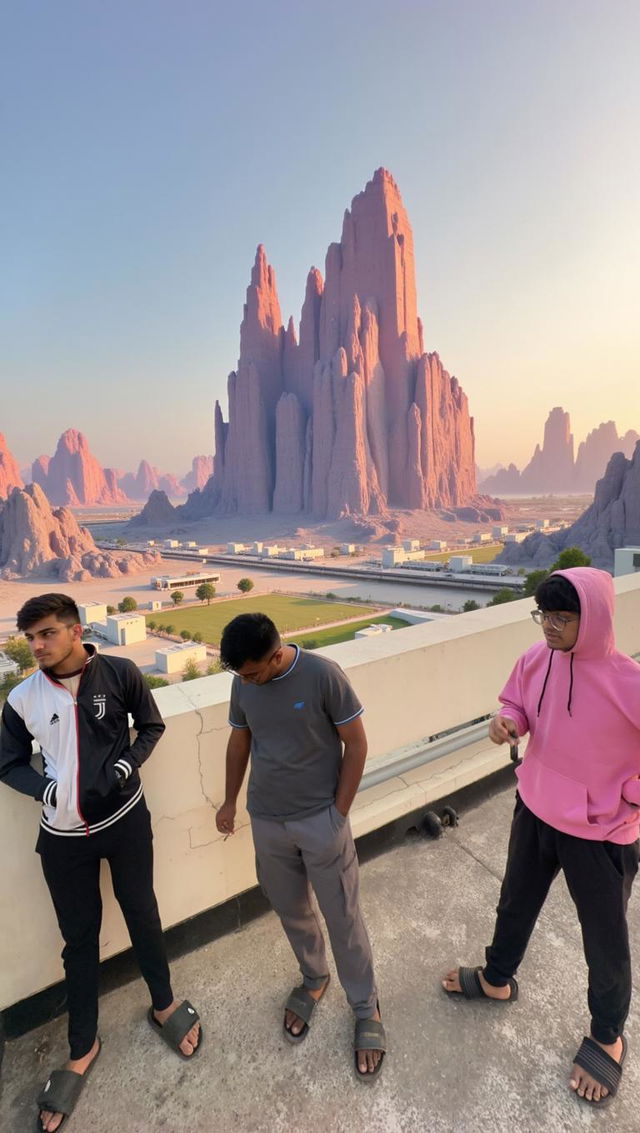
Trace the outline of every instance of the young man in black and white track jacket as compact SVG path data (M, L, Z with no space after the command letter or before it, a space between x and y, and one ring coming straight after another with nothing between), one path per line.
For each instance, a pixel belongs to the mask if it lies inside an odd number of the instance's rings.
M64 1071L55 1071L38 1099L40 1129L53 1133L75 1106L86 1072L99 1054L98 1007L99 938L102 908L99 885L100 859L109 861L115 895L121 907L141 971L152 995L148 1021L180 1055L191 1058L202 1041L198 1017L191 1005L174 1000L153 882L152 833L139 771L165 730L158 708L136 665L127 659L98 654L92 645L84 645L78 610L73 600L64 594L46 594L29 600L17 614L18 628L24 632L39 668L11 691L3 709L0 733L0 781L42 803L37 849L65 945L63 953L68 998L70 1059ZM43 775L31 763L33 740L39 744L43 762ZM130 743L129 714L132 718L137 739Z

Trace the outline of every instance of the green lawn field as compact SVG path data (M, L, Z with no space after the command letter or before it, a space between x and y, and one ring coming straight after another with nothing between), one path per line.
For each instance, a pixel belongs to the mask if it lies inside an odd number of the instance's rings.
M408 628L409 623L390 615L384 615L379 617L365 620L345 626L310 631L299 635L298 643L306 648L317 648L342 642L353 639L356 631L373 624L382 623L389 623L393 629Z
M331 602L287 595L271 594L224 601L213 601L211 605L190 603L184 607L167 608L151 613L146 617L159 625L172 625L178 635L182 629L203 634L203 641L218 646L223 627L237 614L260 611L267 614L276 624L282 634L294 632L304 627L307 636L317 638L316 624L320 627L329 623L372 613L362 624L367 624L377 619L370 607L355 604Z
M447 562L452 555L471 555L473 563L487 563L492 562L495 558L503 549L504 543L494 543L496 544L482 545L471 547L466 547L460 550L441 552L426 552L425 559L433 561Z

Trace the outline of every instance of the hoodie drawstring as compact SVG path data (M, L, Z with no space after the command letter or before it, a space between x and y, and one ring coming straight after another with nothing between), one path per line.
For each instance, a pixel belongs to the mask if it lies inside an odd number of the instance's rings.
M549 677L551 667L553 660L554 651L550 650L549 660L543 685L537 708L537 716L539 716Z
M537 716L539 716L549 677L555 650L550 650L549 662L547 668L539 701L537 707ZM572 699L574 680L574 671L573 666L575 653L571 652L570 659L570 680L567 707L568 714L572 717Z

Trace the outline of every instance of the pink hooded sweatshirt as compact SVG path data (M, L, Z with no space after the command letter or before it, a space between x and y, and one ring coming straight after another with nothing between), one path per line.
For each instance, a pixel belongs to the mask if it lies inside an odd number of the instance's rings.
M537 643L521 656L499 698L503 715L512 719L520 736L530 732L523 763L517 768L520 798L535 815L558 830L578 838L627 844L639 838L640 818L640 665L616 649L613 628L614 592L612 578L607 572L587 567L557 571L571 582L580 597L581 619L576 644L570 653L549 649L545 642Z

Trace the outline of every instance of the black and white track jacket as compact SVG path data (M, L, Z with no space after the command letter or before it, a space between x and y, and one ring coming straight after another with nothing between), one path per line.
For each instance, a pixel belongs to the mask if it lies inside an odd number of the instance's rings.
M0 780L43 803L41 825L53 834L71 836L91 835L105 829L127 813L143 795L138 768L151 753L166 728L155 702L136 665L127 659L98 654L92 645L84 645L88 656L81 674L76 701L66 687L44 670L38 670L10 691L3 709L0 731ZM33 739L39 744L43 758L44 776L31 765ZM133 717L136 739L130 745L129 714Z

